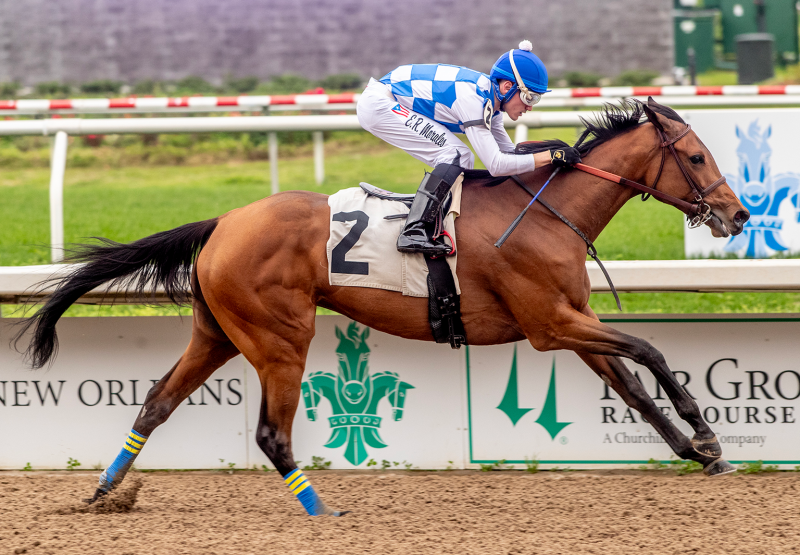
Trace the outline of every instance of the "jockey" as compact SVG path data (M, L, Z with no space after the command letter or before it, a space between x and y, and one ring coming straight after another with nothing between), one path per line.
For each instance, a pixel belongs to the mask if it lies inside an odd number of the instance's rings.
M474 157L470 149L453 133L465 133L478 156L493 176L515 175L531 171L542 164L571 165L580 161L578 151L571 147L534 154L516 155L514 151L515 146L504 128L501 112L506 112L513 121L532 108L548 90L548 74L542 61L531 52L532 46L528 40L520 42L519 48L505 53L495 62L489 75L462 67L444 64L417 64L400 66L379 80L371 79L357 105L358 120L364 129L434 168L433 172L425 175L413 202L404 228L398 239L397 247L400 252L420 252L433 255L447 254L451 249L444 241L432 238L436 218L442 203L464 168L473 169Z

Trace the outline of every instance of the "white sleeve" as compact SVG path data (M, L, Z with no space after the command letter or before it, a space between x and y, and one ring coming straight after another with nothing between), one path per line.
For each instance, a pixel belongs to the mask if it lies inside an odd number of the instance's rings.
M495 120L502 119L497 117L492 119L492 132L482 124L467 127L465 133L478 157L493 176L515 175L535 170L535 162L532 154L520 155L513 154L514 146L507 134L501 130L504 137L499 145L493 128L497 125L502 129L502 120L495 124ZM483 110L486 100L474 92L474 88L469 90L470 84L456 82L456 99L451 108L455 115L463 122L483 120ZM511 154L501 151L501 145L503 150L511 150Z
M503 122L503 117L501 113L500 115L493 117L491 121L491 131L501 151L508 153L513 153L515 149L515 145L506 131Z
M533 154L518 155L513 154L513 144L506 133L506 137L511 148L512 154L502 152L499 144L492 132L482 125L477 125L466 128L466 135L478 157L493 176L516 175L534 170L536 166Z

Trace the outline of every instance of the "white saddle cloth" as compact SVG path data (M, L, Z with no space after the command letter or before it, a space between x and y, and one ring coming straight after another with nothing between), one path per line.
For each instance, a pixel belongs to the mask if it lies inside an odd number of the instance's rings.
M400 292L404 295L416 297L428 297L427 275L428 269L423 255L397 252L396 241L405 223L405 219L383 219L388 215L409 213L407 206L399 201L384 200L368 195L360 188L348 188L329 196L330 215L330 235L327 246L329 284L339 286L368 287ZM463 180L459 177L452 189L452 201L444 225L446 231L456 240L454 222L460 211L460 200ZM459 282L456 273L456 255L447 257L456 285L456 290L460 294Z

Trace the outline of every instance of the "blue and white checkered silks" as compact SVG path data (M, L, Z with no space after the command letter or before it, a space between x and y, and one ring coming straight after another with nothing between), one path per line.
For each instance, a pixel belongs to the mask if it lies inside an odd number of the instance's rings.
M493 98L491 82L487 75L464 67L442 64L414 64L400 66L383 77L380 81L391 87L391 92L400 104L441 124L453 133L464 133L463 122L482 119L485 102Z

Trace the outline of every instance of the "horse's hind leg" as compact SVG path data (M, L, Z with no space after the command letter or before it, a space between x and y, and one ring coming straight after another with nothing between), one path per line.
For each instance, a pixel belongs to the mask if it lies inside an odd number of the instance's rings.
M239 353L235 346L228 339L216 323L204 303L196 299L193 304L194 313L192 337L188 347L174 367L156 384L151 388L127 438L124 447L113 463L102 473L98 487L89 502L93 502L119 485L148 438L157 427L165 422L178 405L205 382L213 372Z
M257 371L262 388L262 401L255 439L259 446L283 477L286 484L311 516L325 515L340 516L346 513L330 509L322 500L294 461L291 440L293 421L300 397L302 378L309 346L314 334L315 306L309 303L306 307L292 301L292 295L275 295L275 304L281 304L279 299L287 301L286 305L275 308L280 314L292 317L274 318L271 313L251 314L248 320L237 318L223 309L215 310L224 329Z
M271 333L261 331L257 341L262 348L255 362L262 388L262 400L256 436L256 442L282 475L287 486L303 505L309 515L316 516L322 515L341 516L346 512L332 510L323 502L302 472L295 463L292 452L291 439L292 425L300 396L301 384L310 338L302 339L296 338L288 347L285 340Z

